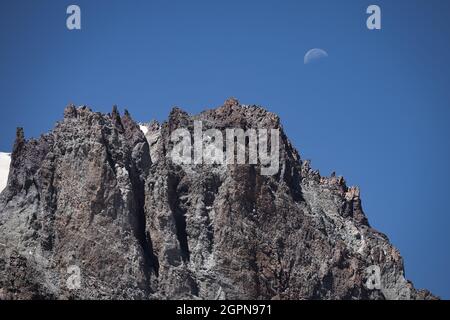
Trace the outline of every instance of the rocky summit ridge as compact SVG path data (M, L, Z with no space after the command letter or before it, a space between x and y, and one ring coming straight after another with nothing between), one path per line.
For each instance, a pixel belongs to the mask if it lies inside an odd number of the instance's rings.
M309 161L302 159L285 134L278 116L258 106L242 106L236 99L228 99L223 106L194 115L174 107L165 123L153 122L139 126L126 110L122 116L115 106L110 114L95 112L86 107L67 106L64 117L53 130L37 139L26 140L23 129L18 129L12 153L7 185L0 196L0 299L435 299L427 290L418 290L405 278L403 261L397 249L392 246L386 236L371 227L362 209L359 188L347 186L343 177L324 177L311 168ZM203 129L256 128L280 129L279 170L275 175L261 175L261 163L226 165L210 164L180 165L172 162L169 155L174 146L171 135L176 129L185 128L193 133L195 121L202 121Z

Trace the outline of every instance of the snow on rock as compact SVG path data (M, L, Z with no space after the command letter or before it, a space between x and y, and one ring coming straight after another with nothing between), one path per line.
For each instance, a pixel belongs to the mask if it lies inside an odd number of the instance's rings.
M144 134L145 135L146 135L148 131L148 127L143 125L139 125L139 126L141 130Z
M9 169L11 159L9 153L6 153L0 152L0 193L6 186L8 177Z

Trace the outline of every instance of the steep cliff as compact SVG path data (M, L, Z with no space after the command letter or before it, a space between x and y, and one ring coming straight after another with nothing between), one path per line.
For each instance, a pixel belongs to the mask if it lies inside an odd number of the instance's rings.
M62 121L49 133L35 140L25 140L23 129L18 129L13 151L7 187L0 195L0 299L52 298L57 299L166 299L175 298L198 299L422 299L435 298L427 291L416 290L404 277L403 261L398 251L389 242L386 236L371 228L363 211L358 188L348 187L342 177L323 177L301 158L284 133L278 116L259 107L241 105L231 98L221 107L192 116L177 108L173 109L167 121L161 124L155 122L139 127L126 111L121 117L116 108L108 116L83 108L67 107ZM180 128L187 129L195 137L195 124L200 122L203 130L217 129L224 133L230 128L252 129L263 128L279 130L279 168L275 174L262 174L263 164L259 160L257 164L176 164L171 156L174 146L173 133ZM248 138L245 147L250 148Z

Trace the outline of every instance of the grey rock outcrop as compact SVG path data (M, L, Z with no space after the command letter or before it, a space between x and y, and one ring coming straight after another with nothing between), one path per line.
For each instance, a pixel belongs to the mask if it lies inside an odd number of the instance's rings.
M146 125L145 135L127 112L121 117L116 107L108 116L83 107L67 106L62 121L49 133L35 140L26 140L22 129L17 130L7 187L0 195L0 299L265 299L435 299L427 290L417 290L405 279L403 261L398 251L389 242L386 236L371 228L362 209L359 188L347 186L343 177L323 177L301 158L284 133L279 119L276 115L256 106L242 106L236 99L229 99L221 107L192 116L175 107L166 122ZM277 174L270 176L260 174L261 164L222 165L218 164L177 165L171 161L170 153L173 147L170 133L179 128L186 128L193 132L194 121L202 121L203 129L252 128L280 129L280 167Z

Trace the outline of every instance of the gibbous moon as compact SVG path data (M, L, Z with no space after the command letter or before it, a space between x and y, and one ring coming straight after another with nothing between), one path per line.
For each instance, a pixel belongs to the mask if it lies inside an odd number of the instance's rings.
M310 50L305 54L304 59L304 64L308 64L315 61L328 57L328 53L325 50L317 48L315 48Z

